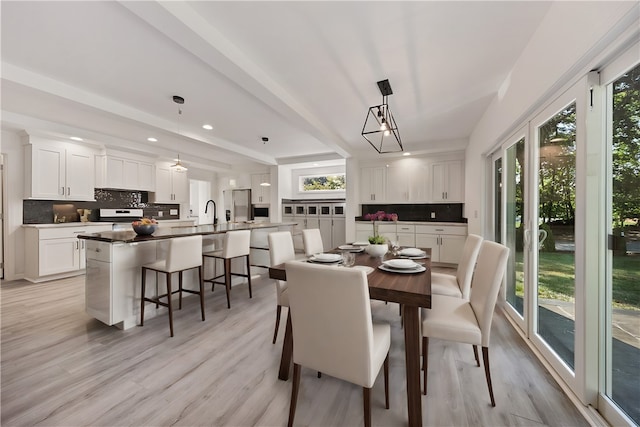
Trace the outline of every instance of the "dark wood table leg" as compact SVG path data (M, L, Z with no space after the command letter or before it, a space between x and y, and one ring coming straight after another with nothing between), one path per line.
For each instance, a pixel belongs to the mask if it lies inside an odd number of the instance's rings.
M287 309L287 318L285 334L283 342L283 346L279 373L278 377L280 380L287 381L289 377L289 375L292 357L293 347L292 329L291 318L289 311Z
M409 427L418 427L422 426L422 414L420 384L420 370L419 345L420 341L419 308L416 306L404 305L404 322L405 344L406 372L407 395L408 407L408 423Z

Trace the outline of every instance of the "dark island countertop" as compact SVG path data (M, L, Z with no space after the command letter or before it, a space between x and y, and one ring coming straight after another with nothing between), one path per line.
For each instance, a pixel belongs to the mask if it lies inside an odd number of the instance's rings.
M151 241L168 239L193 235L208 235L223 234L229 231L238 230L256 230L270 228L292 226L296 225L296 222L276 223L260 222L262 223L226 223L214 225L185 226L173 227L161 226L151 235L137 235L133 230L117 231L107 231L95 233L90 233L78 235L79 239L93 240L111 243L134 243Z

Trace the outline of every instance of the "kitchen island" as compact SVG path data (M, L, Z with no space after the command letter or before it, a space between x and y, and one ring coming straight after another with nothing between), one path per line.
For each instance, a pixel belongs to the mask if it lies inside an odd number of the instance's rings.
M141 266L166 257L167 246L170 239L194 235L203 235L203 252L220 248L225 233L234 230L251 230L251 264L259 266L268 266L268 252L267 237L270 232L285 230L291 230L295 223L224 223L226 224L191 226L167 227L160 226L153 235L139 236L133 230L117 231L106 231L78 235L78 239L86 241L86 261L85 291L86 313L108 325L114 325L121 329L128 329L138 324L140 307ZM197 271L186 271L184 275L184 288L198 290ZM150 303L145 307L145 318L150 318L165 309ZM157 291L150 274L146 296L154 296ZM205 265L205 279L213 276L211 265ZM241 262L231 265L235 272L245 267ZM164 277L159 277L158 289L165 289Z

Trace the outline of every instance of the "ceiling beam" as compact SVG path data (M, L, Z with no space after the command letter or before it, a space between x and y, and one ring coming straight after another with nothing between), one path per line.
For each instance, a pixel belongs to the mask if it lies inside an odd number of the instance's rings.
M185 2L127 2L119 3L125 7L213 69L222 74L228 79L303 130L308 132L320 142L343 157L352 157L351 146L328 126L306 108L301 101L292 95L191 7Z

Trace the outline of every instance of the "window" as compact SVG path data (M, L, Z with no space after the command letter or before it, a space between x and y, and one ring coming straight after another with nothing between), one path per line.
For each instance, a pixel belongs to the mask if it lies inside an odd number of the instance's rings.
M346 182L345 173L339 173L335 174L322 174L299 176L299 192L322 192L345 191L346 187Z

